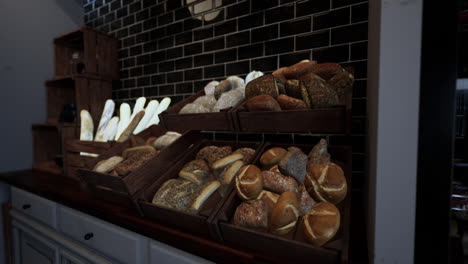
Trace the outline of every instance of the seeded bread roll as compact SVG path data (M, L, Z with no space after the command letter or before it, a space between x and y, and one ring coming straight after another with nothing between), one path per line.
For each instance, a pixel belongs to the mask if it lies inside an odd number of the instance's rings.
M263 153L260 159L260 163L264 169L268 169L276 164L285 156L287 152L288 151L283 148L277 147L275 147L268 150Z
M263 185L264 189L275 193L280 194L284 192L291 192L298 193L298 186L296 181L291 177L285 176L278 172L272 171L262 171Z
M120 175L125 175L131 171L132 171L138 168L148 161L150 159L154 157L157 153L152 147L150 151L150 149L141 150L139 151L135 151L128 156L128 158L120 163L114 168L116 172Z
M156 153L156 151L152 146L148 146L144 145L146 146L141 146L130 148L125 149L122 153L122 157L125 158L127 158L132 155L136 153L141 151L150 152Z
M211 196L220 186L220 183L217 181L213 181L211 182L205 183L205 184L197 188L195 192L192 195L192 201L191 206L189 210L192 212L197 212L202 208L204 204Z
M257 111L281 111L281 107L278 103L272 96L263 94L265 95L261 95L255 96L249 99L245 102L245 106L247 110L252 112Z
M218 147L216 146L207 146L199 150L199 151L196 156L196 159L204 159L208 164L211 167L214 162L227 156L231 155L233 149L229 146Z
M233 152L233 154L235 154L239 153L243 155L243 159L241 159L245 162L243 163L247 163L251 161L256 151L254 149L250 148L240 148Z
M268 226L268 207L267 203L263 200L248 200L250 201L245 201L240 204L237 208L233 218L233 224L235 225L253 229L263 230L267 230Z
M307 161L308 161L307 157L299 148L293 147L288 147L288 153L282 158L278 164L279 169L283 175L290 176L296 179L299 184L303 184L305 178L306 172Z
M259 168L254 165L247 165L240 169L235 179L235 185L238 196L243 200L247 200L256 199L262 190L263 188L263 180L262 173Z
M191 203L192 199L192 195L197 189L198 185L186 180L182 179L170 179L161 186L156 193L153 198L152 203L160 206L174 209L182 211L187 211Z
M300 100L292 97L286 96L288 95L280 94L277 99L278 103L281 108L281 110L301 110L308 109L308 108L303 100Z
M300 215L299 206L296 194L292 192L285 192L281 194L275 206L272 211L271 215L270 224L270 230L273 234L284 235L290 232L295 226Z
M179 173L179 177L190 181L198 185L200 185L209 179L209 168L205 161L203 160L193 160L185 165Z
M318 164L310 166L308 169L307 175L305 183L307 190L310 194L316 201L329 202L334 204L338 204L346 197L347 191L347 185L343 170L337 164L331 163L326 164Z
M333 204L325 202L321 202L314 205L308 213L303 217L302 222L303 227L305 236L307 242L315 246L322 246L333 238L336 234L340 226L340 212Z

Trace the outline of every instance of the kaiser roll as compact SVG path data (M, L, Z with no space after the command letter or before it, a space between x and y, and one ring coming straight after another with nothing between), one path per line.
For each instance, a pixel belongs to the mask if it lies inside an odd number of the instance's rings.
M260 159L260 162L263 168L269 168L273 166L279 162L284 156L288 151L283 148L277 147L268 150L263 153Z
M241 168L236 176L235 181L235 185L237 192L238 196L243 200L247 200L256 199L261 192L263 188L263 181L262 174L259 168L254 165L248 165Z
M295 226L300 215L299 207L299 203L297 198L296 193L290 192L283 192L280 196L275 206L272 211L271 215L270 224L270 232L274 234L284 235L290 232Z
M303 217L302 222L305 236L307 242L313 245L318 246L322 246L334 237L338 230L340 225L340 212L333 204L325 202L321 202L312 206L312 209Z
M309 167L305 182L304 182L306 187L308 191L311 195L313 199L317 201L328 202L335 204L337 204L342 201L345 197L347 193L347 185L343 170L342 171L341 167L333 163L329 163L327 164L316 164Z

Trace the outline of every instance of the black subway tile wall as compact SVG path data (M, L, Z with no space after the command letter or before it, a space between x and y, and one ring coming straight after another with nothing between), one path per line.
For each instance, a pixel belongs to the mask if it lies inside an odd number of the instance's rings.
M117 103L124 102L133 103L138 96L160 99L169 95L175 103L202 89L206 83L214 79L219 80L231 75L239 75L244 78L251 70L259 70L269 73L280 67L288 66L304 59L311 59L320 62L337 62L354 68L356 80L353 95L352 137L328 136L331 143L350 143L353 147L353 177L358 178L355 183L362 183L364 178L365 140L367 119L366 96L367 60L368 0L198 0L194 1L180 0L84 0L84 20L85 24L114 35L120 39L120 49L119 56L121 79L120 85L115 85L113 95ZM265 141L272 140L285 142L314 143L320 138L316 135L293 134L215 133L207 132L217 139L260 140ZM210 7L204 8L202 2L208 2Z

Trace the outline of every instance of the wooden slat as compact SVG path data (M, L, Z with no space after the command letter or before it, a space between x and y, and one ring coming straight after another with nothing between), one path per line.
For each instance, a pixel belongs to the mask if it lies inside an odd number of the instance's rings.
M105 142L85 141L81 141L77 139L73 139L69 140L64 141L66 145L65 147L68 153L69 152L86 152L100 154L106 151L110 148L112 147L113 143L111 142Z

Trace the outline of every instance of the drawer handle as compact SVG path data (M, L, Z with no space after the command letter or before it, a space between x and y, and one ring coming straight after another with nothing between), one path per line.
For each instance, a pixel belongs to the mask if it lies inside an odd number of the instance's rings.
M31 206L30 204L25 204L21 207L25 210L26 210L32 207Z
M84 239L86 240L90 240L94 235L93 233L88 233L84 235Z

